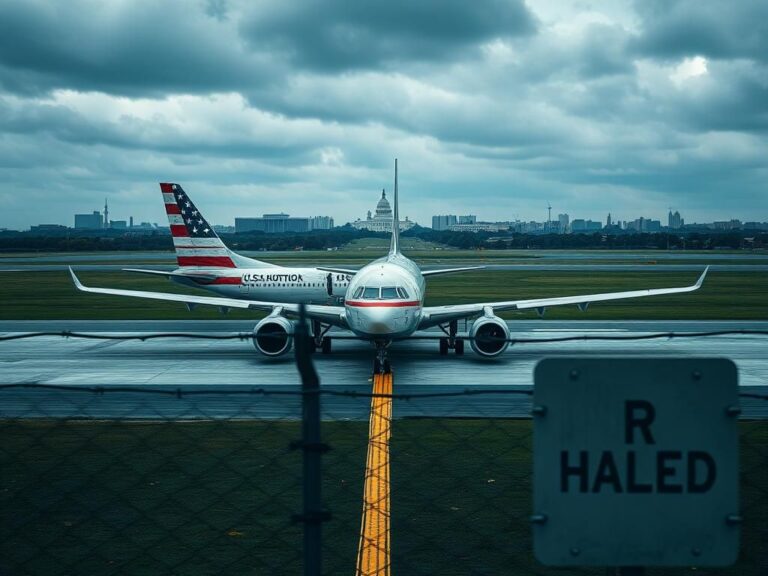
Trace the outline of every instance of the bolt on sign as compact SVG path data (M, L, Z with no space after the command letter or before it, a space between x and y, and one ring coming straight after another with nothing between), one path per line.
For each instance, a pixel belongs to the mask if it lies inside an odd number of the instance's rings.
M558 566L725 566L737 561L740 517L738 502L738 390L736 366L730 360L711 358L554 358L541 360L534 370L534 507L532 519L535 557L544 564Z

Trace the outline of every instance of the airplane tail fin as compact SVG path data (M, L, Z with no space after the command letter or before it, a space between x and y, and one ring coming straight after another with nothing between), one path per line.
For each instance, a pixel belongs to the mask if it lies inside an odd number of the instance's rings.
M256 268L273 266L267 263L241 256L229 250L180 185L172 183L161 183L160 185L179 267L200 267L233 268L247 267Z
M396 254L400 254L399 235L399 213L398 190L398 172L397 159L395 159L395 169L394 192L394 207L393 212L392 233L391 240L390 255Z

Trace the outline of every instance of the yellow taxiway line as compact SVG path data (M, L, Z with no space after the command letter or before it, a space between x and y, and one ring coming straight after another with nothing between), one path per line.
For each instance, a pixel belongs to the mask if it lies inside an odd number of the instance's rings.
M357 563L356 576L389 576L391 563L390 542L390 476L389 443L391 435L392 397L374 397L371 400L368 449L365 476L363 508ZM373 393L391 395L393 380L392 373L373 375Z

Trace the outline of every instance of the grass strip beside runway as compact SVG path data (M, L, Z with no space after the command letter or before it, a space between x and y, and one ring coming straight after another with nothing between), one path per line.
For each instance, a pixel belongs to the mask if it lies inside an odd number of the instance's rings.
M230 422L6 421L0 422L0 573L37 575L118 573L207 575L230 574L296 574L301 572L301 526L290 519L301 510L301 453L289 450L289 442L300 437L300 422ZM394 420L391 447L392 493L392 573L397 574L571 574L538 566L532 558L529 516L531 509L531 420L458 419ZM323 527L324 573L347 574L354 570L360 527L360 505L363 495L361 464L366 458L368 427L365 422L323 421L323 438L333 449L323 456L323 503L333 516ZM755 576L765 573L768 546L768 429L765 422L740 422L741 502L744 519L740 560L735 567L697 570L698 575ZM652 574L689 574L691 569L648 571ZM604 574L604 570L579 570L579 574Z

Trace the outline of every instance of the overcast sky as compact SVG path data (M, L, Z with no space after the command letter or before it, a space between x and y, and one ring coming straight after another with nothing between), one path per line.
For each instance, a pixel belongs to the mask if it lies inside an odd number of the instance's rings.
M231 225L235 217L282 211L298 216L332 215L338 224L361 217L374 208L382 187L391 190L393 158L399 157L401 213L427 226L433 213L476 213L481 220L546 219L546 204L573 217L628 219L643 215L665 220L668 206L680 210L688 222L718 219L768 220L768 2L761 0L657 0L619 1L513 0L259 1L207 0L190 1L0 0L0 227L23 228L36 223L73 224L73 213L99 210L108 196L111 218L165 222L158 181L180 182L211 222Z

